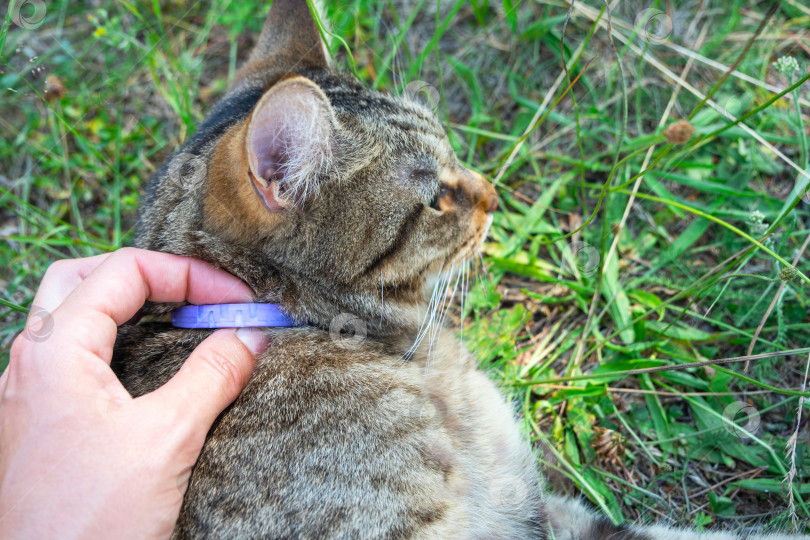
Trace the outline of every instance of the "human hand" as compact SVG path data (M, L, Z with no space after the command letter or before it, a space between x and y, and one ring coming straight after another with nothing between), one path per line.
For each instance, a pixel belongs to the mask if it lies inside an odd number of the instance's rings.
M239 394L251 376L255 355L266 349L266 339L257 329L218 330L199 345L177 374L157 391L132 399L109 367L118 326L129 320L147 299L157 302L188 301L194 304L253 301L250 289L235 277L191 258L127 248L111 254L54 263L46 272L33 304L52 314L52 334L42 341L19 336L12 345L9 366L0 379L0 538L165 538L171 535L191 472L212 422Z

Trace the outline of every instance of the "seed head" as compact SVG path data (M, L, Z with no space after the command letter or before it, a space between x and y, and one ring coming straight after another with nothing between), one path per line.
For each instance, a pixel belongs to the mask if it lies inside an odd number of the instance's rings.
M666 140L669 144L686 144L692 136L694 132L694 128L687 120L679 120L666 128L663 133Z
M782 269L780 273L780 280L787 282L791 281L797 277L798 273L797 269L793 266L789 266Z
M65 93L65 87L59 78L54 75L50 75L46 78L45 85L44 96L47 101L57 101L64 97Z

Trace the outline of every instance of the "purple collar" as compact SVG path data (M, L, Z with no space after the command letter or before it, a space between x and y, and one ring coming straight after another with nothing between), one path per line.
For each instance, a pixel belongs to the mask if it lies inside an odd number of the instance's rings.
M188 305L172 310L171 315L172 325L181 328L231 328L254 327L286 327L297 326L296 322L288 315L282 311L278 304L258 303L242 303L238 304Z

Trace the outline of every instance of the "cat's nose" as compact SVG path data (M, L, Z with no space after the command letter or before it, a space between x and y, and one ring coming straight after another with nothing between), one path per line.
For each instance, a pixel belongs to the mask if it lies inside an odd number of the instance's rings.
M478 185L477 188L477 206L481 208L486 212L491 214L497 209L498 203L497 194L493 185L481 175L477 173L472 173L475 177Z
M481 197L485 206L487 212L491 214L496 210L498 205L498 201L497 194L494 187L491 183L484 179L484 186L483 193Z

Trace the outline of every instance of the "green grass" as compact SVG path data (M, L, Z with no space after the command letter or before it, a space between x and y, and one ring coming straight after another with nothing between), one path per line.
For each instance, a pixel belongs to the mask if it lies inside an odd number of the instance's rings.
M801 199L807 188L809 120L810 10L795 0L785 0L773 14L736 0L717 11L697 11L698 2L623 2L609 15L598 2L577 3L567 19L567 3L518 1L398 2L358 0L326 8L336 62L370 85L392 93L426 82L461 160L496 181L500 200L484 259L465 306L464 340L515 402L557 489L584 495L615 520L669 518L698 527L790 524L786 475L792 478L796 523L805 530L810 511L807 405L799 426L793 473L786 443L795 430L808 353L784 354L752 361L746 375L742 362L640 373L636 370L746 355L756 333L752 354L784 352L810 345L808 309L808 204ZM90 10L67 2L49 2L42 26L24 31L6 17L0 36L0 131L0 278L3 283L0 340L5 359L48 263L61 258L85 256L130 244L138 198L149 176L193 131L211 104L223 93L263 22L264 2L120 2ZM668 144L662 130L680 118L689 121L695 133L686 144ZM61 79L66 96L49 102L42 96L48 74ZM772 65L781 56L795 56L800 70L787 77Z

